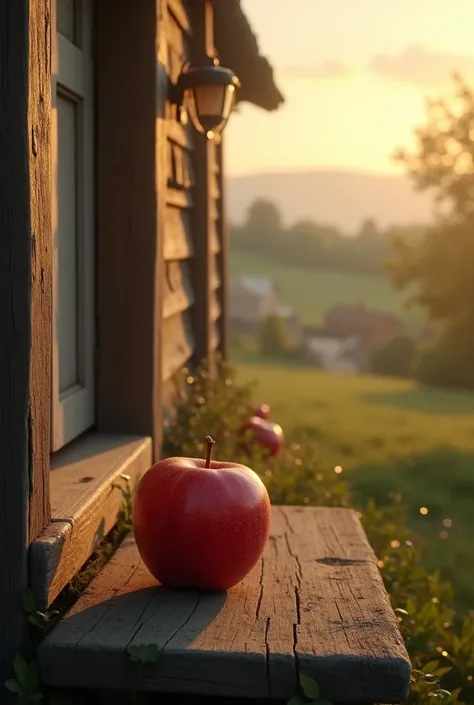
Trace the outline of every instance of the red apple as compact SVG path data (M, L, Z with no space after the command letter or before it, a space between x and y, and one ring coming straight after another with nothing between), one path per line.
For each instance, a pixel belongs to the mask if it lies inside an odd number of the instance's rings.
M268 493L260 478L249 468L239 463L210 461L214 441L207 437L207 459L176 457L161 460L149 469L142 478L135 493L133 507L133 528L138 549L144 563L153 576L164 586L172 588L195 588L212 591L226 590L241 581L257 563L262 554L268 539L271 509Z
M270 415L270 409L269 405L265 404L261 404L254 407L252 415L263 419L268 420Z
M274 457L278 455L283 445L284 440L283 431L280 425L257 416L252 416L244 425L242 429L243 434L250 431L256 442L267 450L269 456Z

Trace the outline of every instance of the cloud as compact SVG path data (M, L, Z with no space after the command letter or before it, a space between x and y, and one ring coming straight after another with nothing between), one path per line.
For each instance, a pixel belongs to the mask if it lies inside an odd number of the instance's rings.
M390 80L429 87L436 86L447 82L455 71L464 76L474 73L474 55L432 51L419 45L413 45L405 48L402 52L393 55L381 54L375 56L370 60L369 68L373 71Z
M282 70L282 73L289 77L296 78L324 80L331 80L345 78L351 74L351 68L346 64L336 60L327 60L315 65L296 67L290 67Z

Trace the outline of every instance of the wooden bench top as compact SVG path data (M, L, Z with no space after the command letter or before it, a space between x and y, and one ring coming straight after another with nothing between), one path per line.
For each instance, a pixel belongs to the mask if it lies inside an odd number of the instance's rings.
M274 507L271 536L264 557L246 580L225 594L205 594L192 591L169 591L157 585L142 564L131 534L61 622L41 644L39 655L43 679L48 684L67 687L133 689L137 681L137 666L125 655L129 645L156 644L163 653L158 662L145 665L140 686L142 690L260 698L290 698L296 691L297 671L313 677L320 685L323 696L333 702L372 703L401 703L408 694L410 665L371 547L355 514L351 510L322 508Z

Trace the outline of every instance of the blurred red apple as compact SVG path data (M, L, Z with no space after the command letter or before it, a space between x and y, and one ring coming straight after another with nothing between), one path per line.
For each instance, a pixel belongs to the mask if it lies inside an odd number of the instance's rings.
M256 406L255 406L253 410L253 416L259 417L263 419L268 420L270 415L270 409L269 405L265 404L261 404Z
M255 442L266 449L269 456L273 457L277 456L283 447L284 437L281 426L273 422L257 416L252 416L244 425L241 432L247 434L255 439Z
M138 549L144 563L152 575L164 586L176 588L195 588L213 591L226 590L241 581L259 561L268 540L271 508L268 493L260 478L249 468L239 463L211 461L213 439L207 438L207 459L175 457L162 460L149 469L142 478L135 493L133 507L133 528Z

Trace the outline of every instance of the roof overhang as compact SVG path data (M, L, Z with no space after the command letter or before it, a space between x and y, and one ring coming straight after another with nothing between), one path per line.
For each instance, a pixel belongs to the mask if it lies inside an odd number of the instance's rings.
M214 13L214 39L219 58L222 65L233 70L241 82L241 87L237 93L237 101L242 102L248 102L268 111L277 110L284 102L284 98L275 82L273 69L267 58L260 54L257 38L253 31L247 18L242 9L240 0L217 0L213 3Z

